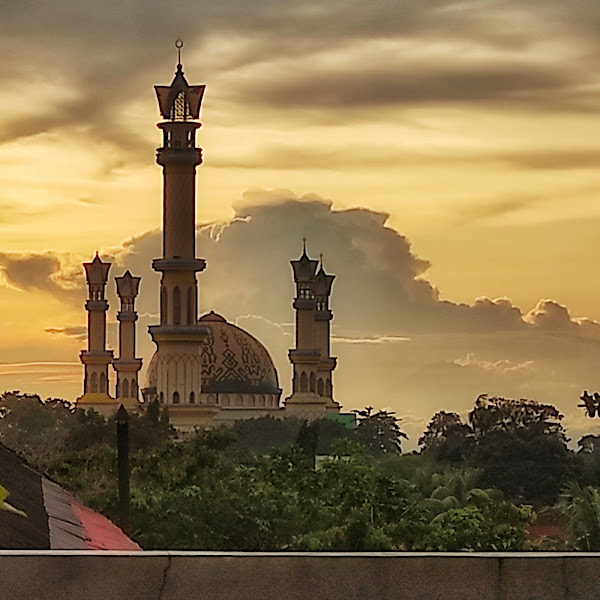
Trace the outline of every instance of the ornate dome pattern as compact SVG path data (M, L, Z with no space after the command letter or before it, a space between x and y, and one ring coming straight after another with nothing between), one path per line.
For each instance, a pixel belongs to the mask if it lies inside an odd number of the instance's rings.
M202 393L244 393L279 394L278 378L273 362L266 348L255 338L247 332L228 322L221 316L211 311L198 320L208 328L208 334L206 340L202 345L201 357L202 369Z

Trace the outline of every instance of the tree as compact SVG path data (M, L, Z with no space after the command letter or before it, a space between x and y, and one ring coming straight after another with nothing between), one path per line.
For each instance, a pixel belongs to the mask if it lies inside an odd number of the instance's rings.
M424 550L433 551L514 551L526 549L527 541L527 527L536 517L530 506L519 507L506 501L493 499L482 491L471 493L467 504L460 508L452 508L433 519L431 527L421 543Z
M568 439L561 423L563 416L554 406L539 403L525 399L514 400L482 395L477 400L474 408L469 415L469 422L472 428L474 445L470 460L471 465L483 469L482 482L486 487L497 487L511 498L519 502L530 502L539 504L555 502L562 486L569 477L573 464L572 455L566 446Z
M481 442L489 433L502 432L517 432L524 437L533 437L539 435L545 435L553 437L559 442L566 445L568 439L561 423L563 415L553 406L526 399L507 399L500 397L493 397L483 394L478 397L475 403L475 407L467 416L476 442Z
M424 452L433 453L437 459L444 459L454 461L460 461L465 458L470 445L472 432L469 426L462 423L460 416L456 413L449 413L444 411L440 411L434 415L425 432L418 442Z
M600 448L600 435L587 434L581 437L578 442L579 453L583 453L592 454L596 453Z
M593 394L588 394L587 390L584 390L583 394L580 396L580 400L583 402L577 406L585 409L585 415L592 418L596 415L600 417L600 395L596 392L591 393Z
M301 426L296 439L296 444L302 451L310 462L314 469L316 465L316 461L317 447L319 435L319 422L312 422L304 421Z
M581 486L577 483L571 483L566 490L566 502L564 506L564 510L569 520L574 545L577 550L600 552L600 491L597 487L589 486Z
M369 453L376 455L401 453L401 439L408 439L407 435L401 431L399 424L400 420L394 414L394 412L382 410L375 412L373 407L369 406L364 409L354 411L358 419L358 425L355 431L355 440L364 445Z
M237 433L238 437L237 445L242 448L246 448L265 453L269 452L274 448L282 448L293 444L297 438L302 422L301 420L294 418L289 418L283 419L270 416L263 417L236 422L233 426L233 430Z

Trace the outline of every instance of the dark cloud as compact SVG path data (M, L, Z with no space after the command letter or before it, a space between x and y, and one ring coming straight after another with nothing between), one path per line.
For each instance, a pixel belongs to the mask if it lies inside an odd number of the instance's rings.
M56 328L46 328L44 331L47 333L54 335L60 335L80 340L85 340L87 337L87 326L66 326L68 327Z
M83 299L85 282L81 268L50 252L40 254L0 253L0 274L6 285L26 291L41 291L52 295L63 302L69 303L78 302Z
M289 108L314 108L345 109L425 104L458 104L491 102L526 106L532 104L547 103L548 93L571 87L577 81L572 72L551 66L544 67L524 61L502 63L479 61L471 63L467 58L460 62L449 62L439 59L429 64L421 62L410 64L395 56L383 67L377 64L366 70L364 64L356 62L356 56L350 54L345 65L334 64L327 69L321 66L295 71L293 77L285 77L277 70L272 70L266 78L241 81L237 87L240 100L264 103L270 107Z
M208 103L213 95L225 109L213 113L214 121L225 121L244 104L279 107L287 113L313 108L312 118L334 120L344 113L352 112L351 120L360 121L364 107L400 106L408 104L489 102L571 110L598 107L598 95L594 91L596 56L600 53L598 12L593 2L574 3L497 1L447 2L440 0L370 3L357 0L343 0L327 2L258 0L250 4L232 0L216 3L182 0L166 5L155 0L134 0L124 3L70 2L55 0L46 3L18 2L0 4L0 50L5 58L0 67L5 93L12 92L12 110L6 111L0 131L0 142L62 129L89 141L110 143L116 164L146 159L150 151L143 133L129 122L132 102L153 106L152 84L167 82L176 57L171 41L179 35L185 37L184 61L190 73L198 73L209 82ZM431 46L435 53L421 52Z
M511 153L504 155L499 155L498 158L520 168L527 169L556 170L597 169L600 165L600 149L593 147L591 148L546 150L546 151L533 150L526 152Z

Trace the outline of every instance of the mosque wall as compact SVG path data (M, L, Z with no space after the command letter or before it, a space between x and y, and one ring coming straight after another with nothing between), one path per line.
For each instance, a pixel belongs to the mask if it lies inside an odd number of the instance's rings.
M600 558L599 554L569 553L464 553L460 554L372 553L338 553L135 552L125 555L108 552L2 551L0 564L3 597L13 600L56 600L104 600L111 598L176 600L201 597L213 600L229 600L233 598L248 600L443 600L595 600L600 596Z

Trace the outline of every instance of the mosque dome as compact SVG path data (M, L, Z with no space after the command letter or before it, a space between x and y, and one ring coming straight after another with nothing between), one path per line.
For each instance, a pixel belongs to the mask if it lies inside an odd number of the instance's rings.
M280 394L277 373L272 360L266 348L254 337L242 329L226 321L222 316L212 311L199 318L199 323L207 327L208 335L202 345L201 355L202 373L202 392L223 394L239 393Z

